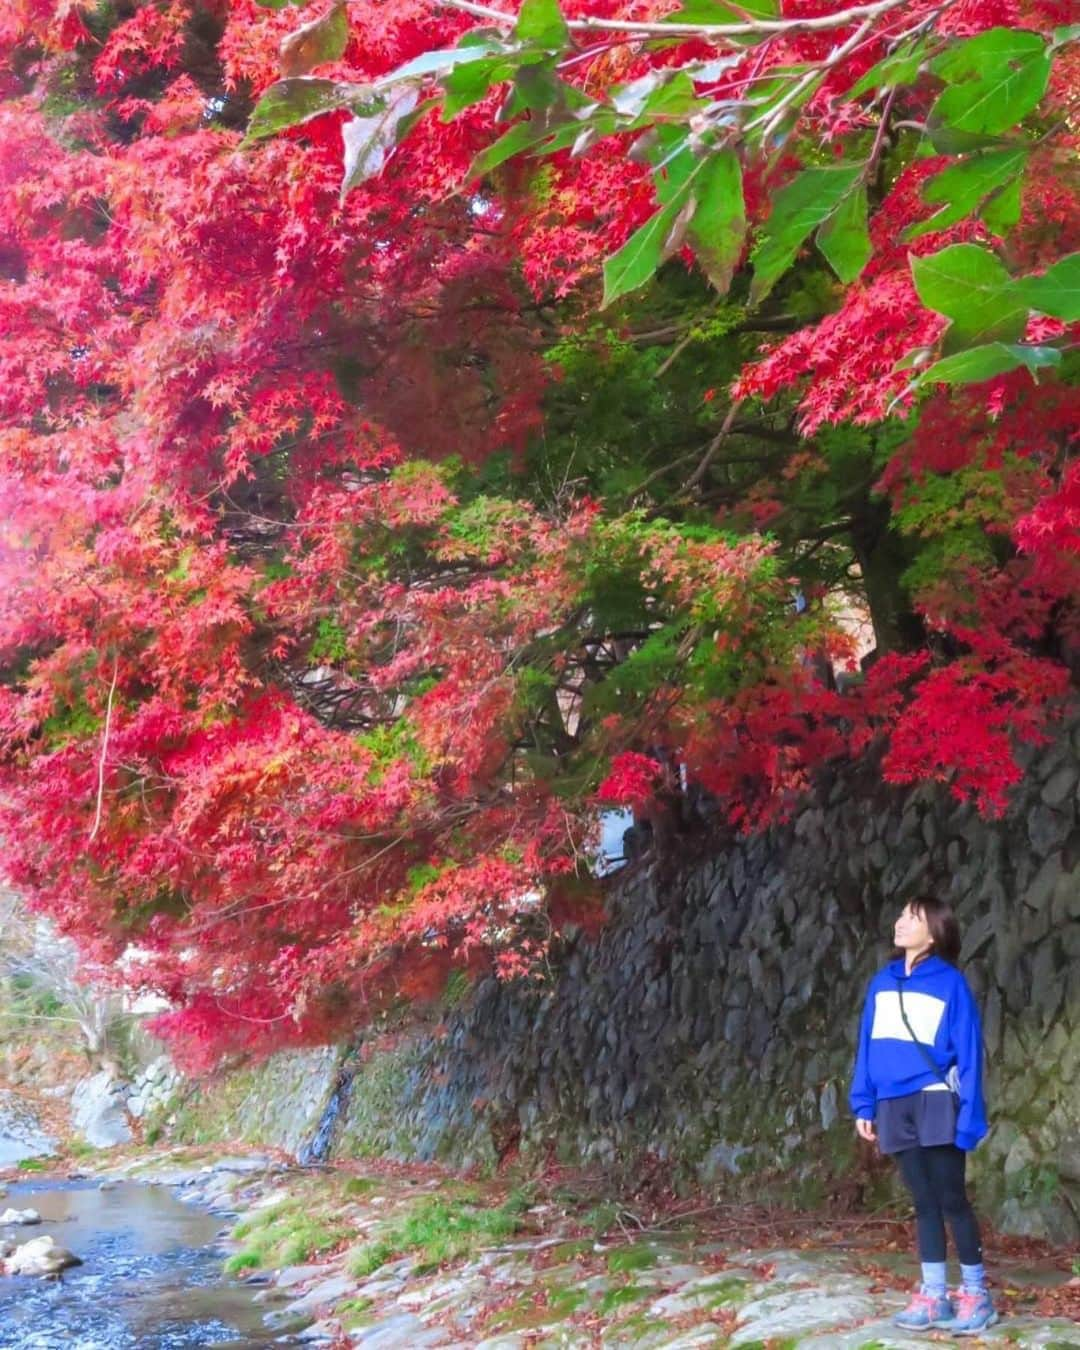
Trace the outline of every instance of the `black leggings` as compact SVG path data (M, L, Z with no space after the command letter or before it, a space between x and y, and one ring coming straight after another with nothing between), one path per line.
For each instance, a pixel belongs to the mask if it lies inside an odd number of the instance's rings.
M978 1223L966 1194L966 1153L952 1144L933 1146L919 1146L901 1151L895 1155L903 1178L915 1201L919 1255L922 1262L937 1263L946 1261L946 1219L951 1229L959 1260L964 1265L976 1265L982 1262L982 1247Z

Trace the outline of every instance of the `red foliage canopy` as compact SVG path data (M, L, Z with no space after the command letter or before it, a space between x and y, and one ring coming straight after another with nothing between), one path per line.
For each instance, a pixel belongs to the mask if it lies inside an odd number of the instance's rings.
M1003 25L1049 34L1067 5L977 1L892 4L888 23L830 65L838 33L798 25L841 6L794 0L781 10L796 26L726 62L709 91L714 100L798 62L827 62L798 122L798 144L821 157L861 134L880 169L866 267L819 313L767 344L734 381L733 408L787 401L809 448L821 428L907 418L879 484L896 520L914 534L948 522L991 541L986 553L955 549L913 584L926 642L881 657L863 684L844 695L813 680L808 652L850 660L850 641L822 603L796 615L775 540L735 528L768 500L686 524L561 493L544 503L485 489L484 468L501 451L519 457L543 430L553 336L589 327L601 267L655 212L656 176L619 135L470 178L508 114L498 88L440 119L416 90L422 116L402 140L377 147L388 168L340 196L344 108L252 144L242 136L253 106L281 75L376 83L409 61L491 26L466 5L413 0L264 8L255 0L9 0L0 19L0 739L4 748L1 818L12 878L80 944L98 970L168 996L176 1011L161 1020L195 1064L231 1051L320 1038L442 978L447 965L488 961L517 976L544 952L574 896L587 896L597 800L639 801L653 786L658 746L670 748L741 826L787 809L818 764L887 736L886 777L898 783L937 780L997 811L1016 777L1015 740L1038 740L1069 684L1080 562L1080 477L1072 460L1080 418L1068 319L1032 312L1025 341L1058 343L1066 359L1037 385L1023 368L972 386L916 387L900 359L940 341L947 319L921 302L908 255L1000 240L1013 274L1032 277L1080 247L1076 186L1061 158L1075 144L1076 47L1064 46L1041 106L1017 221L1002 235L973 215L906 238L934 209L923 195L928 178L957 159L944 151L884 168L879 156L888 114L849 95L898 34L931 19L950 42ZM693 38L660 48L605 29L565 60L569 85L597 97L677 63L714 57L716 44ZM792 142L743 165L750 227L763 229L799 161ZM619 0L574 0L569 17L632 24ZM915 84L904 116L917 124L939 90ZM634 6L633 24L664 19L672 4Z

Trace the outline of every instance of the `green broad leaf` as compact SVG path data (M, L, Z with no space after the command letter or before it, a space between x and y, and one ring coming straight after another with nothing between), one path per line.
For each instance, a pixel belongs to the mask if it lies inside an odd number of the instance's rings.
M1018 176L1003 188L991 195L980 209L980 216L989 229L1000 238L1019 222L1022 206L1023 176Z
M501 28L494 26L490 26L467 30L461 35L455 44L455 48L464 49L476 46L485 46L490 43L505 47L506 43Z
M309 77L297 77L278 81L269 87L254 109L245 139L246 143L278 134L285 129L303 124L325 114L348 107L359 114L372 113L383 105L383 100L374 95L369 86Z
M1027 346L1020 344L991 343L966 350L940 360L913 381L911 388L934 382L953 384L977 383L1025 366L1034 375L1038 370L1060 365L1061 352L1055 348L1044 346Z
M690 181L700 173L706 161L696 156L690 148L690 138L684 128L672 126L661 126L656 129L657 135L649 156L652 165L657 199L662 204L666 204L683 193Z
M776 194L772 213L765 223L763 234L750 258L755 272L750 295L751 304L759 303L793 262L799 249L812 230L823 223L853 187L861 175L863 165L847 165L807 168Z
M923 191L923 198L931 204L944 204L935 215L909 229L905 238L915 239L947 227L975 212L986 199L1022 174L1027 162L1028 153L1025 147L974 154L944 170L928 181Z
M550 134L550 128L539 119L516 123L494 143L478 154L471 164L464 181L471 182L483 177L518 154L536 145Z
M996 340L1007 342L1021 337L1027 321L1028 307L1017 284L994 253L977 245L965 243L950 246L930 256L911 259L911 269L918 296L927 307L946 316L952 321L946 337L945 350L952 351Z
M304 7L310 0L256 0L256 3L261 7L273 10L280 10L289 7Z
M289 34L283 39L280 49L281 74L288 78L303 76L319 65L340 60L348 45L350 32L347 12L343 3L335 3L326 13Z
M840 280L849 284L858 278L873 253L867 229L867 192L864 184L858 182L852 191L848 193L819 229L816 236L816 244Z
M344 153L344 175L341 190L342 201L351 190L363 182L380 174L405 130L403 125L416 109L419 101L419 92L414 86L403 90L383 109L371 116L353 118L342 126Z
M532 50L514 56L512 76L505 98L496 115L496 123L506 124L530 109L551 105L553 101L551 94L557 83L553 74L553 63L548 55L538 50ZM547 81L547 103L543 93L530 85L526 72L532 66L541 66ZM565 97L565 90L570 86L563 86L561 97Z
M847 97L853 99L873 90L884 89L898 85L908 85L914 83L930 49L925 38L917 38L904 43L894 52L884 58L869 69L850 90Z
M797 67L775 67L769 74L773 77L754 84L754 122L759 125L750 134L757 143L763 157L770 157L775 146L766 145L761 139L762 133L761 128L770 123L776 113L781 113L781 125L787 129L779 139L784 140L794 125L800 112L818 92L824 83L824 75L819 73L804 85L799 82L797 96L793 91L789 74L800 82L805 71Z
M415 107L400 118L396 130L396 142L399 146L404 142L415 126L422 118L439 106L439 97L429 97L416 103Z
M514 38L522 44L538 46L548 50L562 50L569 44L570 33L556 0L523 0L514 31Z
M576 87L558 78L554 60L536 50L514 58L512 82L505 101L499 111L496 121L506 122L526 111L546 112L552 109L579 113L583 110L595 107L596 103Z
M1059 27L1053 30L1052 39L1052 45L1055 49L1075 41L1080 41L1080 24L1073 24Z
M1058 261L1041 276L1025 278L1019 284L1021 294L1029 307L1043 314L1071 323L1080 321L1080 253L1073 253Z
M481 41L466 46L425 52L398 67L380 80L380 84L417 78L432 74L442 74L460 66L481 63L487 58L498 54L507 55L506 45L487 37Z
M653 70L647 74L623 86L615 88L611 94L611 102L616 112L625 117L636 118L643 111L647 98L659 88L666 72L661 70Z
M556 76L551 64L525 64L517 70L514 79L514 85L520 100L518 106L523 110L545 113L552 109L563 106L565 85Z
M683 24L728 24L745 22L748 17L771 19L779 17L780 10L778 0L748 0L744 3L725 4L723 0L685 0L681 8L663 17L664 22Z
M569 121L561 125L547 136L534 152L538 156L544 156L556 153L561 150L570 149L573 155L583 153L594 144L601 134L597 127L590 125L582 126Z
M670 253L669 241L680 222L680 216L687 203L685 192L663 206L642 226L635 232L617 252L606 260L604 266L604 290L601 308L605 308L622 296L646 283Z
M908 352L905 356L895 363L892 369L893 373L898 373L925 366L932 356L932 347L917 347Z
M514 62L502 56L482 56L478 59L458 64L446 73L441 82L444 92L442 120L448 123L463 110L483 100L494 86L512 78L516 68Z
M935 121L932 116L926 122L927 137L916 150L917 156L921 158L934 154L953 156L960 156L978 151L1006 147L1009 143L1006 138L958 131L949 126Z
M693 81L685 71L658 70L614 91L610 100L616 112L636 123L645 119L668 116L685 117L701 104L696 94Z
M569 148L574 156L584 153L601 138L614 133L617 128L617 119L610 111L602 108L587 120L566 122L553 131L536 149L536 155L548 155Z
M661 263L670 257L686 244L689 229L697 208L697 199L690 195L682 204L677 214L667 237L663 244L661 255Z
M735 150L726 149L705 160L693 186L697 204L688 232L688 238L700 266L721 295L726 294L742 253L746 232L746 219L741 166Z
M696 94L693 81L685 71L677 71L674 76L646 99L641 116L648 119L668 117L686 118L705 103Z
M933 139L936 127L973 137L996 136L1010 129L1038 106L1045 92L1052 60L1044 40L1038 34L1020 29L994 28L955 45L932 62L932 70L949 86L936 100L927 123Z
M1045 52L1045 40L1037 33L1026 29L998 26L982 32L973 37L955 41L933 59L930 69L947 84L956 84L992 71L1015 69Z

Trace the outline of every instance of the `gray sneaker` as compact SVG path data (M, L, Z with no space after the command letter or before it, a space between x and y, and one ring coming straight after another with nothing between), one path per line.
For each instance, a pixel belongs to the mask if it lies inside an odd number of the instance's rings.
M894 1317L893 1322L897 1327L907 1330L922 1331L950 1326L955 1320L955 1308L948 1295L937 1296L920 1291L914 1295L908 1306Z

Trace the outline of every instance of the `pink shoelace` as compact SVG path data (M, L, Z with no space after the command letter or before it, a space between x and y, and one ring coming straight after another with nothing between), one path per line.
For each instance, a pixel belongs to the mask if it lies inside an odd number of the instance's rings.
M914 1294L910 1302L906 1311L912 1312L925 1308L929 1313L935 1309L938 1299L934 1296L926 1294L920 1291Z
M961 1289L955 1295L957 1307L957 1315L959 1320L966 1320L972 1316L984 1296L981 1292L977 1292Z

